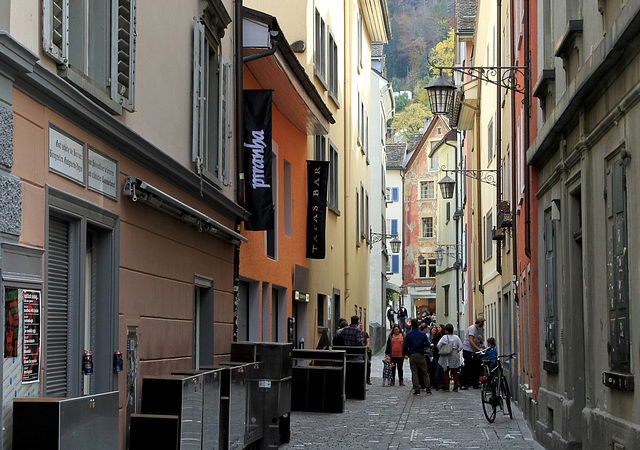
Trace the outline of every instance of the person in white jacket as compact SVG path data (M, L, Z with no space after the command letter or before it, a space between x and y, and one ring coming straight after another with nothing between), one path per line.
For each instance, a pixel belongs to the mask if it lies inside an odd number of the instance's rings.
M461 364L460 361L460 350L462 352L463 344L459 337L453 334L454 329L452 323L447 323L444 328L445 334L438 343L437 347L439 351L439 365L443 368L444 374L444 388L443 392L449 392L450 384L450 379L449 370L451 373L451 378L453 378L453 391L457 393L459 385L458 372ZM447 352L448 348L452 349L450 353Z

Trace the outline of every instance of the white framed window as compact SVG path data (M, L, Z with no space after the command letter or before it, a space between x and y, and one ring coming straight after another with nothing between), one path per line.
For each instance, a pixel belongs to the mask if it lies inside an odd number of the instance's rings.
M120 107L133 112L134 107L135 79L135 26L136 0L108 0L100 2L91 2L87 0L43 0L43 50L58 63L60 75L113 113L121 113Z
M356 14L357 20L357 47L358 67L361 68L363 67L363 28L362 17L359 9Z
M430 158L430 170L437 170L439 169L438 162L438 157L436 156L434 156Z
M485 217L485 260L491 259L492 255L493 245L492 234L493 222L492 215L492 211L489 211Z
M432 238L434 237L433 230L433 217L423 217L421 220L421 237L424 238Z
M418 258L418 278L426 278L427 276L427 261L424 257L424 256L420 255Z
M221 57L220 40L225 30L208 22L209 13L200 18L194 18L193 101L192 160L198 173L219 187L230 184L229 170L230 156L230 108L228 107L230 91L230 64Z
M420 181L420 199L435 199L435 182L433 181Z

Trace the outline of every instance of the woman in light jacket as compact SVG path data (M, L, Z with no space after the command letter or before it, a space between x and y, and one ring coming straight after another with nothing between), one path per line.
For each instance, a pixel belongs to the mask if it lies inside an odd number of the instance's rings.
M443 392L449 392L450 381L449 370L451 374L454 384L453 392L458 392L458 373L460 366L460 352L463 346L462 342L458 336L453 334L453 325L449 323L444 327L445 334L438 342L437 346L439 353L439 365L443 368L444 374L444 388ZM452 344L453 350L449 355L442 355L442 349L447 344Z

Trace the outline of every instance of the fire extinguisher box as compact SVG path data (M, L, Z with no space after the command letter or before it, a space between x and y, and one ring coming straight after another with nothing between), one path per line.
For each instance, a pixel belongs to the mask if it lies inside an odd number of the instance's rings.
M119 405L118 391L73 398L15 398L13 409L13 448L22 450L35 449L68 449L72 448L95 449L113 449L119 447L118 417ZM34 423L38 424L35 429Z

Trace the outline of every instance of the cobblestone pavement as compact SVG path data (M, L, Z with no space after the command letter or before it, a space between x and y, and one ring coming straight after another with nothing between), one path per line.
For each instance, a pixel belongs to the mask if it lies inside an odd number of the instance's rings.
M405 365L405 380L408 386L383 387L381 374L383 354L379 353L372 358L372 376L366 400L347 400L344 414L323 413L291 412L291 439L289 444L281 445L280 449L343 449L352 448L377 449L544 449L534 439L520 411L513 404L513 419L501 414L499 409L494 423L488 423L483 414L479 390L470 389L465 391L444 393L434 390L430 396L423 391L420 395L412 395L410 370L407 361Z

